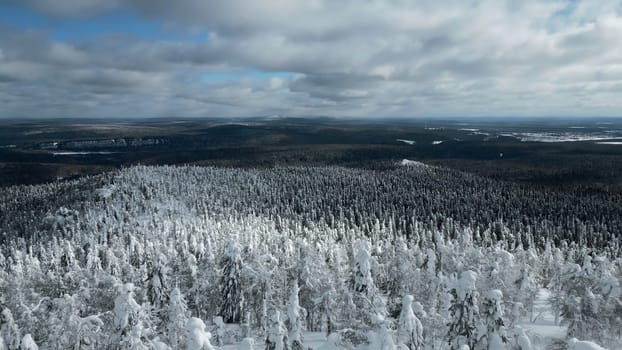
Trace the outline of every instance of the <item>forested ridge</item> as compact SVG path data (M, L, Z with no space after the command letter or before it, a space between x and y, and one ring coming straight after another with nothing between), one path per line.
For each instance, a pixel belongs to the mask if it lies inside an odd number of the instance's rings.
M0 287L3 316L0 337L9 350L30 342L46 349L186 348L195 349L253 343L257 349L306 348L304 332L330 333L324 348L392 349L399 345L412 349L534 349L538 346L569 348L579 340L593 341L612 349L621 348L622 305L620 301L622 204L621 193L574 193L493 180L453 170L413 163L388 169L373 170L332 167L284 167L253 169L201 167L138 166L100 175L44 185L0 188ZM537 339L519 325L538 317L533 304L541 287L549 291L552 311L567 331L566 340L532 345Z

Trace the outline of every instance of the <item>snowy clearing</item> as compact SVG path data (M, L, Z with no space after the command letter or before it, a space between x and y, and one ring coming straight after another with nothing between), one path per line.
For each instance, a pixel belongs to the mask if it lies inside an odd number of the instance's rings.
M84 155L89 155L93 154L98 155L108 155L113 154L118 152L99 151L95 152L83 151L76 152L78 151L65 151L63 152L53 152L52 154L55 156L63 156Z

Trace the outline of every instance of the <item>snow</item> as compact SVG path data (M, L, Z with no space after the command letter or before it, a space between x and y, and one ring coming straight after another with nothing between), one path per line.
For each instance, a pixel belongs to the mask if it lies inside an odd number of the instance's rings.
M476 289L475 285L477 278L477 273L469 270L468 270L461 273L460 277L457 281L455 287L457 295L460 300L464 300L467 294Z
M200 318L192 317L188 323L188 332L186 346L186 350L212 350L213 348L210 342L211 333L206 331L204 322Z
M518 326L516 330L517 335L516 342L520 350L532 350L532 346L531 342L529 338L522 327Z
M78 152L74 151L65 151L61 152L53 152L52 154L55 156L62 156L83 155L88 155L92 154L103 155L107 155L112 154L118 152L112 152L102 151L94 152L82 151Z
M107 185L109 186L106 186L96 190L95 192L100 198L105 199L110 198L112 195L116 190L116 186L112 185Z
M400 139L396 139L396 141L405 143L411 145L413 145L417 142L413 140Z
M129 320L130 316L138 311L140 307L134 299L134 292L135 288L132 283L126 283L118 286L118 295L115 300L113 313L114 315L114 324L118 329L122 329L126 328L129 324Z
M239 345L238 350L253 350L253 345L254 347L255 342L253 338L244 338Z
M533 308L536 316L533 322L526 321L520 324L520 331L529 336L531 343L539 347L534 347L535 349L540 348L544 348L553 340L565 339L567 331L566 326L555 325L555 317L552 311L550 301L552 295L551 291L545 288L541 288L537 292Z
M608 350L604 348L595 343L588 341L582 341L575 339L577 338L573 338L568 341L569 345L569 350Z
M431 144L436 145L441 144L445 141L441 140L436 140L431 142L433 143Z
M424 163L417 161L410 160L406 159L403 159L400 164L400 165L405 166L410 166L423 167L427 167L428 165Z
M486 298L493 301L498 302L502 302L503 300L503 294L500 290L496 289L495 289L487 292Z
M594 141L616 139L611 134L593 133L559 132L527 132L523 133L502 133L501 136L505 136L517 138L524 142L542 142L546 143L565 142Z
M340 345L341 338L337 333L332 334L327 338L325 333L321 332L304 332L303 336L305 347L318 350L339 350L348 349ZM245 338L240 343L228 344L219 347L220 350L245 350L249 349L253 350L264 349L265 337L261 336L258 336L254 338ZM335 347L328 346L334 340ZM249 347L248 342L252 342L254 347Z
M622 141L604 141L600 142L596 142L596 144L607 145L622 145Z
M37 345L34 341L31 335L32 334L26 334L22 339L20 349L23 350L38 350L38 346Z

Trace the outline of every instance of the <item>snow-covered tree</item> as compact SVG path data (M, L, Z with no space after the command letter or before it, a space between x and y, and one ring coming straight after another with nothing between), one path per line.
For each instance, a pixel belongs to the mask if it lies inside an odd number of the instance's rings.
M270 324L268 328L266 340L265 350L287 350L289 345L288 339L287 330L281 319L280 312L275 310L270 319Z
M531 342L524 329L518 326L515 329L515 333L516 333L514 342L514 346L513 350L533 350Z
M127 283L118 285L118 294L114 301L113 318L113 323L115 328L120 335L123 336L127 334L133 325L137 324L137 318L141 308L141 306L136 302L134 293L135 287L132 283Z
M367 349L372 350L396 350L397 348L393 338L393 332L391 329L391 322L384 317L380 314L372 315L372 320L373 330L368 331L367 336L367 340L368 344Z
M287 317L288 339L290 343L290 348L293 350L304 350L303 335L303 325L304 309L300 307L298 294L300 289L296 281L291 289L287 311Z
M449 345L452 350L460 350L464 345L468 345L472 350L477 340L477 336L476 332L479 320L478 293L475 287L477 276L475 272L469 270L461 273L460 277L454 284L451 290L452 300L452 304L449 309L451 318L450 321L448 335L447 334Z
M148 266L148 274L146 283L147 289L146 287L149 302L158 310L164 307L168 300L168 296L166 284L165 269L159 261L163 257L161 257Z
M414 298L412 295L405 295L402 299L402 307L398 323L398 339L400 344L402 344L411 350L421 350L424 348L423 327L420 320L416 316L413 310L412 306Z
M186 350L214 350L210 342L211 334L206 329L204 322L200 319L193 317L187 322L187 327Z
M240 253L240 246L235 240L229 240L225 246L220 264L222 271L222 276L220 282L220 292L222 303L220 314L226 323L239 323L242 316L242 292L241 277L242 261Z
M37 350L39 349L37 345L30 334L25 334L21 341L20 350Z
M375 290L374 283L371 272L371 256L369 250L369 243L365 241L359 241L357 245L356 252L354 257L355 263L353 274L354 290L357 292L369 295L373 294Z
M216 327L212 330L214 331L213 338L215 345L220 346L224 344L225 344L226 330L226 326L221 316L216 316L213 318L213 322L215 326Z
M95 349L103 346L103 339L101 334L104 329L104 322L99 315L80 316L80 304L78 295L71 296L66 294L63 298L55 299L54 304L57 310L50 315L54 324L51 328L47 338L46 345L53 348L76 349L84 350L89 349Z
M173 348L180 349L185 342L188 318L189 317L186 302L178 287L175 287L171 293L167 313L168 324L166 328L168 341Z
M485 294L481 314L484 322L483 325L484 328L476 346L476 349L487 350L502 350L506 349L507 338L505 332L505 325L503 319L504 314L503 305L503 293L499 290L490 290Z
M17 325L14 320L12 313L10 309L5 307L2 311L0 315L0 338L6 347L7 350L18 350L20 345L21 339L21 333Z

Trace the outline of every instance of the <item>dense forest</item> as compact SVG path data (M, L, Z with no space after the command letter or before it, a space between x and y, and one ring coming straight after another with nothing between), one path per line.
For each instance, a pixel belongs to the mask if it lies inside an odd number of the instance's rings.
M0 189L0 349L370 349L501 350L622 348L622 246L622 195L618 192L572 192L501 181L406 160L398 165L378 170L328 167L225 168L185 166L136 166L104 174L34 186L14 186ZM547 336L534 327L547 313L553 318L549 327L564 331L561 337Z

